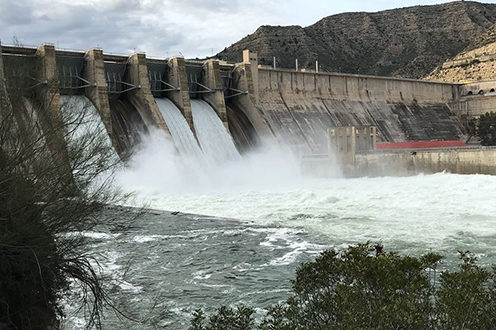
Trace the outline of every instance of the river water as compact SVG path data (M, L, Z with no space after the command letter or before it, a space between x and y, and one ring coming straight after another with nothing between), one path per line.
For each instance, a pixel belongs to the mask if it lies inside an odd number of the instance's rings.
M184 165L170 154L160 154L160 143L149 144L117 179L125 190L135 191L135 198L126 203L131 206L139 206L146 202L148 207L162 211L147 213L132 222L133 212L112 211L124 228L116 232L104 227L85 234L91 242L94 254L102 265L102 272L109 277L108 283L119 289L113 293L116 301L124 303L149 325L140 324L118 318L109 312L104 329L154 329L187 329L192 311L201 307L210 312L221 306L242 303L259 308L283 301L289 296L295 269L301 262L310 260L325 248L336 248L369 241L383 243L385 249L416 256L433 251L447 256L441 267L455 268L457 250L469 250L477 254L481 265L496 264L496 177L484 175L458 175L447 173L401 177L364 178L346 179L339 176L327 179L313 179L300 176L297 163L279 149L271 149L244 157L242 162L227 163L220 167L206 170ZM80 313L67 317L65 329L80 328L84 316ZM70 312L76 302L68 302Z

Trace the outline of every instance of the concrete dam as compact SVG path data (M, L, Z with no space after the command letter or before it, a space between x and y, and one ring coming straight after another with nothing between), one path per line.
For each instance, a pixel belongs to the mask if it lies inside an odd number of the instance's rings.
M328 128L350 126L377 126L377 142L463 140L467 138L464 122L496 107L496 95L491 82L464 85L382 77L312 72L271 68L258 65L256 52L245 50L243 63L228 63L215 60L195 61L178 57L162 59L148 58L142 53L123 55L106 54L100 49L81 51L59 50L49 43L36 47L1 46L0 74L1 90L6 93L14 84L23 84L25 88L33 89L32 102L36 98L40 104L33 107L35 112L49 112L56 115L62 112L61 96L85 97L97 111L113 145L121 158L126 158L129 152L152 130L159 130L171 137L178 152L184 154L210 153L219 163L257 147L265 141L271 140L288 147L298 156L326 154L328 150ZM51 147L53 153L60 153L60 144L54 143ZM207 135L202 127L208 127L218 133Z

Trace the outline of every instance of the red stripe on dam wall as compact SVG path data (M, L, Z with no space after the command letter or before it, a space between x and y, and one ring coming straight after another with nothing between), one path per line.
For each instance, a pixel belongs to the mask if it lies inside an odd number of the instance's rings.
M449 141L428 141L410 142L388 143L377 143L376 149L382 150L387 149L401 149L422 148L436 148L451 147L455 147L466 146L466 144L460 141L454 140Z

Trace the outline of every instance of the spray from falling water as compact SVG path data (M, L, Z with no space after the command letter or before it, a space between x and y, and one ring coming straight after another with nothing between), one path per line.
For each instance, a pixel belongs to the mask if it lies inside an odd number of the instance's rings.
M194 126L201 149L186 147L192 145L197 146L189 127L179 110L169 100L158 100L161 111L167 119L174 141L179 153L175 153L173 143L160 131L151 132L150 136L142 143L141 148L133 157L126 171L122 172L119 178L123 187L149 193L145 195L164 193L175 195L182 194L197 194L270 190L297 188L315 184L315 180L303 177L301 173L299 156L294 157L292 151L272 140L263 142L261 148L240 156L226 128L214 110L206 101L192 99L191 102Z
M221 163L209 162L201 162L195 157L180 155L175 152L172 143L163 132L155 131L146 138L141 148L133 156L125 170L118 175L118 181L125 189L136 190L147 195L157 193L176 194L204 194L222 192L237 192L296 188L316 182L300 174L299 160L295 159L289 150L280 146L267 145L258 150Z

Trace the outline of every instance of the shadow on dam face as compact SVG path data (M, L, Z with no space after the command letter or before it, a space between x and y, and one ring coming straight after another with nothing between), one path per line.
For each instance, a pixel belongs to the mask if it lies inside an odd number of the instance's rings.
M136 108L128 101L124 99L109 99L112 123L112 128L117 140L117 149L121 157L130 153L134 147L141 143L144 134L148 134L148 130L144 122Z
M243 154L258 147L260 144L260 138L256 132L254 127L250 121L241 108L240 108L234 104L227 103L226 105L228 124L229 122L229 129L230 131L236 146L239 152Z

